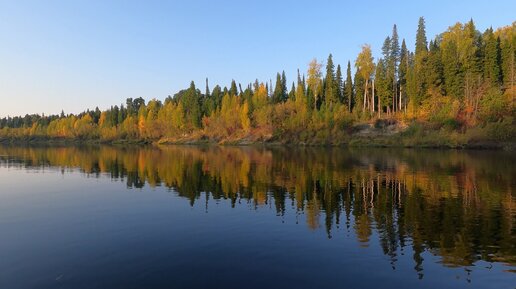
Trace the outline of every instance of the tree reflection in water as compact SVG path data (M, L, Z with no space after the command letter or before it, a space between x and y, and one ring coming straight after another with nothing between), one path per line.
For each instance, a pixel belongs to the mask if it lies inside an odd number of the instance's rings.
M87 175L98 177L107 175L114 180L123 180L129 188L165 186L191 202L206 202L207 211L209 198L229 201L233 207L244 201L256 210L265 205L274 207L277 214L282 215L289 209L295 210L297 215L304 215L309 229L314 230L324 227L330 239L335 229L343 226L354 234L363 247L369 246L372 236L378 236L380 245L394 268L398 257L408 245L413 253L414 267L422 279L424 260L422 254L426 251L439 256L443 265L468 268L480 260L506 263L510 268L516 264L515 233L516 203L512 189L515 185L513 164L516 159L512 153L421 150L301 148L207 147L184 146L154 147L122 147L101 146L97 147L0 147L0 165L4 167L21 167L34 169L59 168L63 171L78 168Z

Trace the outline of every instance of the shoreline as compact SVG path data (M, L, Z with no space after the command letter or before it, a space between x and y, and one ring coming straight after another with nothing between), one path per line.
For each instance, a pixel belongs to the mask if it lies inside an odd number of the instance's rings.
M462 143L454 143L450 140L437 140L434 142L426 142L414 143L413 140L398 136L376 138L360 137L351 138L347 141L333 143L329 142L316 142L308 143L304 142L274 141L252 141L244 139L240 139L232 141L219 141L206 139L170 138L158 140L128 140L124 139L108 141L96 139L86 139L41 138L21 139L0 139L0 145L7 146L11 145L48 146L81 146L102 145L125 146L232 146L241 147L252 146L275 147L294 147L363 148L395 148L418 149L438 149L461 150L495 150L516 151L516 142L512 141L505 142L501 142L486 140Z

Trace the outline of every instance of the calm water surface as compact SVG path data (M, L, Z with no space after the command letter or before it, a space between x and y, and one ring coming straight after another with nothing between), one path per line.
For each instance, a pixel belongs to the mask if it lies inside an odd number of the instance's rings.
M369 149L318 149L211 147L120 148L102 147L0 147L0 288L352 288L516 288L516 157L514 153L502 152Z

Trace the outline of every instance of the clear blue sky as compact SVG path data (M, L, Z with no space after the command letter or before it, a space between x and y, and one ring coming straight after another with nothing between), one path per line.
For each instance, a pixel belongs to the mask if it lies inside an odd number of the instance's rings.
M391 33L393 23L397 23L400 38L406 38L409 48L413 50L418 18L424 15L427 25L427 35L429 39L458 21L464 22L473 18L479 30L508 25L516 20L516 1L461 1L193 1L97 1L93 0L53 1L0 0L0 116L40 113L78 112L97 106L102 109L125 102L126 97L163 98L188 86L192 79L204 91L204 78L209 77L211 89L215 84L228 85L232 78L244 85L257 78L262 81L274 79L276 72L286 70L289 88L298 68L305 71L309 61L314 57L324 61L330 52L334 54L334 62L345 66L348 60L354 60L362 44L370 43L377 57L383 40Z

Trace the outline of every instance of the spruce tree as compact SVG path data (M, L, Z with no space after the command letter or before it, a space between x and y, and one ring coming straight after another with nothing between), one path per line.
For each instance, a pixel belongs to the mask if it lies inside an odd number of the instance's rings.
M238 95L238 89L236 83L236 81L234 80L232 80L231 85L229 90L229 94L230 96L234 96Z
M457 43L453 41L447 41L441 44L441 55L443 66L443 73L445 85L445 93L450 96L457 98L459 98L462 96L463 90L464 77L462 65L457 56L458 54L458 50Z
M291 90L290 91L288 95L288 97L291 101L295 101L295 95L296 91L294 82L292 82Z
M416 36L416 41L414 67L414 79L415 83L416 93L415 102L421 102L426 94L425 70L426 60L428 52L428 44L426 34L425 20L422 16L419 19L417 31Z
M438 43L437 39L434 41L430 41L426 67L426 79L425 83L427 84L428 88L440 94L444 94L443 87L444 79L443 72L442 57Z
M396 110L400 110L401 105L398 98L398 87L397 89L398 81L398 66L400 55L400 50L399 39L397 31L397 26L394 24L392 32L391 40L390 59L389 63L391 72L392 84L392 95L394 107Z
M402 42L400 53L400 59L398 76L399 80L399 92L400 102L401 104L399 109L402 110L404 106L403 104L406 103L407 99L407 75L409 67L409 57L408 52L409 54L406 44L405 39L403 39Z
M338 99L338 100L341 104L343 101L343 80L341 68L340 63L337 67L336 77L335 79L337 91Z
M416 44L415 51L416 55L419 53L427 52L428 50L428 44L426 34L426 27L424 17L420 17L418 23L418 25L416 37Z
M378 105L380 113L383 111L383 107L387 106L388 108L391 92L391 86L390 79L387 78L387 71L384 59L380 59L377 64L375 74L375 86L377 94L378 100Z
M338 100L338 92L336 88L335 76L333 60L332 59L332 54L330 54L327 60L325 82L324 80L325 87L324 100L326 104L326 106L331 108Z
M349 111L351 112L353 108L353 101L354 97L353 92L353 85L351 73L351 68L350 61L348 61L346 74L346 78L344 92L346 98Z
M393 88L395 68L392 51L393 46L390 35L384 41L382 47L383 62L382 64L385 71L385 83L387 91L389 91L389 100L384 102L383 104L389 107L389 103L392 109L394 109L394 102L396 98L393 95Z
M281 73L277 73L276 80L276 82L273 94L272 101L274 103L278 103L282 101L284 93L283 87L283 80L281 75L279 74Z
M463 58L464 78L463 88L464 87L463 95L465 98L466 106L470 108L474 107L476 89L480 86L480 80L482 76L482 68L481 45L482 40L481 35L476 29L475 25L472 19L464 25L464 39L459 39L459 50L462 54ZM464 43L468 47L464 50Z
M205 93L204 97L207 98L211 97L210 96L210 93L208 81L208 78L206 78L206 82Z
M281 80L282 88L281 101L286 101L288 97L287 88L287 81L285 73L285 71L282 71Z
M501 61L502 81L504 89L509 89L516 85L516 34L510 29L516 29L516 23L513 23L512 27L508 27L500 31L500 35L504 30L509 31L508 35L501 35L500 43L501 51Z
M489 84L494 87L499 87L501 80L501 55L500 42L499 38L494 36L492 28L486 30L483 37L484 43L484 77Z
M199 128L201 124L201 112L199 94L197 90L193 81L191 81L190 87L185 92L181 100L185 114L185 118L189 124L191 124L195 128Z

